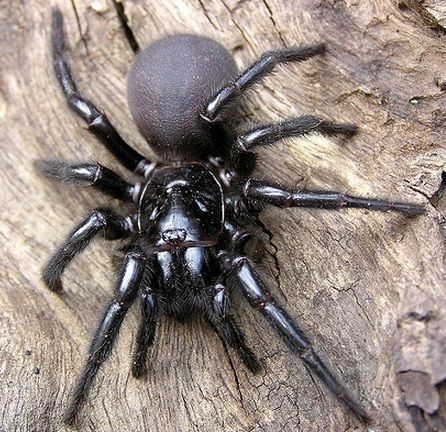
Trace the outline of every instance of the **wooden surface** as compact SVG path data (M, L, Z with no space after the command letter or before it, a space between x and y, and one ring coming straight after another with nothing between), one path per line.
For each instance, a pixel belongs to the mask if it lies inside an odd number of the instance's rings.
M123 5L131 30L141 47L164 35L180 32L200 33L213 37L230 50L241 68L269 49L324 40L330 53L302 64L284 67L252 92L243 114L248 122L274 120L307 112L360 125L362 131L351 141L321 139L289 140L262 151L258 174L297 187L309 187L426 203L427 214L410 220L396 214L361 211L267 210L261 219L270 231L263 274L277 297L304 326L319 353L360 400L373 417L372 431L413 431L404 403L421 406L425 399L418 386L405 385L406 371L423 369L424 388L433 403L423 409L432 411L440 407L436 384L446 377L444 364L445 312L445 203L441 181L446 159L446 63L445 8L441 1L402 1L230 0L126 1ZM58 157L73 161L96 160L127 175L66 107L53 74L49 52L50 9L46 1L4 2L1 7L0 152L2 257L0 269L0 431L64 431L61 419L72 387L85 355L91 334L110 292L113 275L110 257L117 244L96 241L66 272L64 296L59 297L45 290L39 278L41 266L72 226L93 208L108 201L88 190L78 191L46 182L33 171L33 159ZM249 342L265 364L259 376L250 376L237 357L197 318L182 326L163 318L150 359L149 379L136 381L130 376L130 354L137 326L136 308L129 313L113 356L100 373L79 420L79 431L360 431L365 430L283 344L263 319L241 302L236 308ZM105 111L124 137L140 151L153 156L132 124L126 102L126 74L133 56L112 0L58 1L65 16L70 60L80 88Z

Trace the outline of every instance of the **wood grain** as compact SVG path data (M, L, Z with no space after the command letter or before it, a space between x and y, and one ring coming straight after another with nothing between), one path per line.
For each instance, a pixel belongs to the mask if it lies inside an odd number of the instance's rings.
M423 332L426 344L445 337L445 327L434 324L445 319L446 270L444 181L446 154L446 90L445 11L441 2L391 1L232 0L126 1L122 5L130 29L141 47L167 34L182 32L203 34L215 38L231 51L240 67L246 66L266 50L323 40L328 44L329 54L302 64L284 67L251 92L242 114L248 124L308 113L358 124L362 131L349 142L312 137L304 140L289 140L262 151L258 174L297 187L309 187L426 203L427 214L413 219L364 211L267 210L263 215L267 253L262 273L279 299L308 332L319 353L360 400L374 418L373 431L412 431L411 421L399 387L396 372L401 372L401 358L412 359L398 342L402 334L411 345L411 313L421 305L431 313L429 331ZM0 431L65 431L61 419L97 320L110 293L113 275L110 257L117 244L94 243L65 273L65 293L59 297L45 290L39 278L41 266L74 223L106 200L87 190L77 191L48 183L33 171L33 159L58 157L73 161L96 160L128 176L66 107L54 77L49 54L50 7L44 0L3 3L0 30L1 69L0 84L1 187L0 192L2 255L0 301ZM113 356L102 369L79 420L79 431L360 431L364 429L280 341L266 322L242 302L236 308L248 339L265 366L262 374L251 377L231 349L227 350L198 317L183 326L165 318L160 324L147 381L130 378L130 354L137 326L135 310L126 321ZM126 74L134 55L122 30L115 3L110 0L67 0L57 2L65 16L70 61L80 88L105 111L123 136L140 151L153 157L131 121L125 98ZM430 353L413 346L417 360ZM431 380L431 392L441 384ZM417 331L427 322L420 319Z

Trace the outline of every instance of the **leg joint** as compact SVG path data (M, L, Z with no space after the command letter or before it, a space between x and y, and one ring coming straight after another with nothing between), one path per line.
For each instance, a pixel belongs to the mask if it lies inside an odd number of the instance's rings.
M134 299L134 297L127 296L122 294L118 294L112 301L112 306L116 311L116 312L120 311L119 312L128 310L133 303Z
M112 214L111 210L98 208L92 212L92 218L94 218L98 227L106 227L110 220Z
M232 260L232 264L236 269L240 269L243 265L250 264L250 261L248 257L244 256L240 256L238 257L237 257Z
M272 299L271 295L268 294L270 293L263 293L262 296L249 298L248 299L251 305L256 309L260 311L264 310L268 305L272 303Z
M139 250L134 249L129 252L126 255L128 259L132 259L138 263L139 264L145 263L147 261L147 257L146 256L143 252Z
M72 109L82 117L86 121L90 129L95 129L95 124L103 115L95 107L92 103L84 99L80 94L76 92L71 94L67 93L67 97L68 103Z

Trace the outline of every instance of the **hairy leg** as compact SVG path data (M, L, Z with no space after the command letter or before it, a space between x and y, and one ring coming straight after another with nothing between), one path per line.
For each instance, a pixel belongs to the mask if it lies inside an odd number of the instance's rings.
M357 127L351 124L339 124L309 115L304 115L299 117L286 120L279 123L273 123L259 126L238 136L231 149L231 155L232 163L236 165L241 155L254 147L273 144L275 142L290 137L304 136L313 133L320 133L327 136L341 135L350 136L356 133Z
M71 74L70 68L64 57L64 43L63 16L59 9L52 9L52 40L53 62L55 73L68 104L70 108L78 114L87 124L90 131L101 140L108 150L129 170L144 173L151 164L144 157L125 142L107 118L105 114L101 113L92 102L84 98L78 90Z
M93 238L103 230L106 239L112 240L122 238L129 234L132 230L132 225L129 218L123 218L112 211L108 209L98 209L94 211L71 232L63 243L57 250L45 266L42 274L45 285L50 289L57 292L62 292L62 287L61 276L67 267L75 257L85 249Z
M253 373L257 373L261 368L259 361L247 344L244 335L237 324L229 310L229 301L226 288L222 283L218 282L213 286L212 301L206 301L204 315L211 326L220 336L225 341L235 350L247 368Z
M249 302L251 306L260 311L284 338L300 357L321 379L325 384L336 396L340 400L363 422L367 422L371 419L357 401L350 396L348 392L319 357L314 350L307 338L299 327L283 309L279 307L254 270L247 257L230 252L223 251L218 255L223 268L230 273L235 279L242 292Z
M248 151L257 146L270 145L277 141L285 138L303 136L313 133L320 133L327 136L342 135L349 137L356 133L357 127L351 124L339 124L309 115L304 115L299 117L286 120L279 123L275 123L259 126L251 130L237 136L231 147L230 154L230 165L229 178L234 179L250 175L253 171L256 158L255 154Z
M122 323L128 310L136 298L140 281L144 271L145 262L146 258L143 253L135 248L134 250L127 253L125 257L118 281L115 288L115 293L113 298L108 305L90 346L89 353L85 367L74 390L72 400L65 416L65 422L69 424L73 424L80 408L87 396L88 392L97 373L102 364L106 361L111 352Z
M141 288L139 293L140 305L141 319L136 338L136 345L132 361L132 375L136 378L140 378L146 374L147 353L154 340L158 315L158 306L156 297L153 291L153 287L155 282L155 275L153 269L153 263L148 262L145 269L144 277L141 282Z
M411 215L416 215L421 214L424 210L424 206L419 204L403 202L394 202L372 198L356 197L336 192L302 191L289 189L276 184L258 180L248 179L241 187L242 193L245 198L252 199L268 203L281 208L296 207L306 207L330 209L338 209L346 207L355 208L365 208L370 210L389 211L395 211Z
M140 189L140 184L134 185L128 183L111 170L99 164L80 163L78 164L69 164L60 160L40 160L35 162L36 168L49 178L64 183L80 187L85 187L90 186L99 191L119 200L126 202L137 202Z
M247 89L272 72L278 64L284 64L294 62L300 62L325 52L325 44L316 44L314 45L304 46L281 50L268 52L262 55L258 60L239 75L237 79L221 89L208 103L202 114L202 118L208 122L215 122L222 111L236 99L240 97Z

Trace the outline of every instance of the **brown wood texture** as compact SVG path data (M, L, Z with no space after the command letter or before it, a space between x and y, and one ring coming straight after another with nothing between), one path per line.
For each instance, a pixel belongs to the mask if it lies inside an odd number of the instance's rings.
M445 327L437 325L445 316L445 204L442 195L446 156L446 63L445 8L441 1L231 0L127 0L122 4L130 28L141 47L165 35L181 32L209 35L230 49L241 69L269 49L326 40L330 53L302 64L283 67L251 92L242 114L248 123L274 120L305 113L358 124L361 132L350 141L320 138L292 139L258 151L261 156L257 174L296 187L309 187L425 203L427 213L411 220L397 214L351 210L335 211L267 209L261 219L271 233L265 234L267 251L262 273L277 298L307 331L319 354L359 399L374 419L372 431L413 431L404 403L412 400L408 385L404 399L396 376L424 364L428 392L435 393L445 372L443 344L437 344L436 380L430 379L432 339L445 342ZM46 290L40 280L40 268L73 225L94 208L110 201L87 190L75 190L43 180L33 169L34 159L59 157L71 161L96 160L128 177L125 172L67 108L53 74L49 50L50 6L45 0L1 3L0 152L2 259L0 269L0 431L65 431L61 418L93 332L110 292L114 276L110 258L117 244L96 241L65 273L65 293L60 297ZM148 380L134 380L130 374L130 355L138 323L137 308L130 311L111 359L103 366L77 424L81 431L366 431L285 346L262 317L242 302L234 305L248 339L265 366L258 376L249 375L237 357L198 317L183 325L162 318L151 355ZM126 101L126 74L134 55L122 30L116 3L106 0L65 0L58 3L65 16L68 53L79 88L105 111L123 136L140 151L154 157L132 123ZM434 396L427 410L437 410Z

